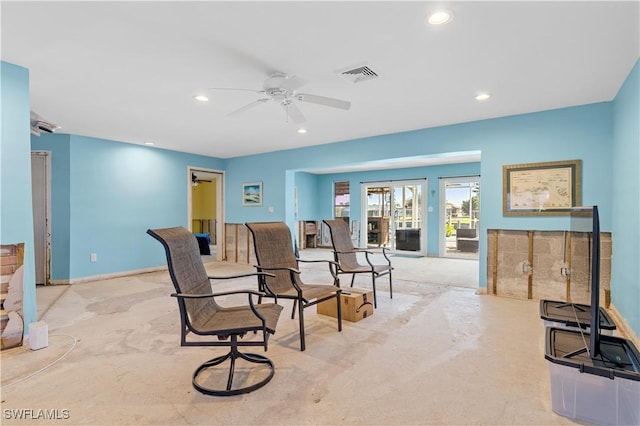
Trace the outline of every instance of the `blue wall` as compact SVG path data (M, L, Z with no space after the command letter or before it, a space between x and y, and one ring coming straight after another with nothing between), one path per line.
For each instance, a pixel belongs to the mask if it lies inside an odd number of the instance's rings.
M4 62L0 62L0 114L1 118L0 143L0 244L25 243L24 262L24 290L23 309L25 330L28 330L28 325L36 320L35 279L35 268L31 173L31 156L29 147L30 119L29 71L24 68Z
M330 201L323 203L323 207L315 219L319 220L333 217L333 206L331 202L333 195L333 184L337 181L350 181L350 220L361 221L361 183L366 182L392 180L422 179L427 178L427 206L432 207L432 211L426 213L427 227L427 254L437 256L439 252L439 217L440 207L439 198L440 194L439 183L439 177L467 176L480 174L480 163L463 163L457 164L443 165L424 167L371 171L321 175L319 177L319 190L317 198ZM366 246L361 240L360 246Z
M188 226L188 166L224 170L225 160L80 136L43 134L39 137L32 137L31 149L51 152L52 170L52 281L61 281L153 267L165 263L162 247L144 233L149 228L176 226ZM90 262L90 253L97 253L98 262Z
M612 224L613 238L612 278L611 287L612 302L633 328L636 335L640 335L640 134L640 61L638 61L614 100L613 143L613 183L612 187L614 219Z
M319 191L318 180L318 175L305 172L296 172L294 175L294 181L293 183L296 188L298 196L298 201L297 205L298 211L297 218L294 214L294 220L319 220L328 216L322 216L320 213L320 205L326 205L326 200L332 200L332 192L328 196Z
M343 142L242 157L228 160L226 221L239 223L257 220L285 220L291 226L291 217L286 214L288 194L293 194L293 183L286 177L293 165L299 170L345 165L357 162L374 161L412 156L437 155L453 152L480 151L482 158L480 170L482 191L481 198L480 259L479 280L481 288L486 286L486 229L526 229L547 230L568 229L567 217L504 217L502 210L502 166L511 164L582 159L582 200L584 205L596 204L600 206L601 226L604 231L611 231L612 139L612 102L601 103L441 127L373 137ZM240 203L240 182L253 180L263 181L266 203L262 208L242 207ZM319 202L322 209L333 202L331 196ZM273 206L274 213L269 213L266 206ZM327 214L327 210L320 210L321 215Z
M149 227L187 225L187 166L226 170L225 222L284 220L291 225L294 220L293 187L299 186L299 219L330 217L332 202L328 182L331 176L317 177L301 172L311 169L413 156L436 155L454 152L481 151L481 201L480 286L486 286L486 230L491 228L552 230L567 228L565 217L504 217L502 213L502 166L509 164L582 159L582 197L584 205L597 204L600 208L602 230L614 231L614 269L612 275L612 295L614 303L636 332L640 332L638 266L638 234L629 231L628 222L638 223L638 191L638 67L637 63L615 101L366 138L344 142L222 160L78 136L48 135L33 139L33 149L52 151L54 190L54 232L61 241L54 256L68 264L54 269L70 278L137 269L164 264L161 251L144 232ZM30 176L21 176L28 167L28 141L17 150L14 161L5 170L5 133L18 143L28 137L28 126L21 124L10 131L5 130L5 122L14 122L14 117L5 117L6 105L3 109L3 172L16 171L10 178L22 177L22 192L16 195L25 213L21 218L24 230L12 231L19 239L32 241L30 198ZM28 121L28 74L22 68L10 85L19 95L5 94L5 84L17 70L3 63L3 103L16 104L17 120ZM241 207L241 183L263 181L263 207ZM98 252L98 263L89 263L89 252ZM3 187L3 231L10 229L5 224L5 192ZM429 233L436 221L429 219ZM431 178L429 190L437 182ZM378 180L387 179L381 171Z

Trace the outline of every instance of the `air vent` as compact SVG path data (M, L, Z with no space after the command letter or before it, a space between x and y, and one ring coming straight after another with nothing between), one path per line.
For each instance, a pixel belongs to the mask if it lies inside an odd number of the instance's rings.
M368 66L365 65L346 70L341 72L342 76L353 83L357 83L377 78L380 75L373 70Z

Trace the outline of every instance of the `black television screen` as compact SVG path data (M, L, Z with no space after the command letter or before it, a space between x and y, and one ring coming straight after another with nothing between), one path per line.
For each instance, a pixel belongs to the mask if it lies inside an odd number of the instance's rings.
M600 355L600 326L599 303L600 287L599 283L600 273L600 233L598 209L596 205L588 207L577 207L571 208L570 213L571 221L570 228L573 233L584 233L589 242L589 259L591 302L590 301L591 308L589 352L592 359Z

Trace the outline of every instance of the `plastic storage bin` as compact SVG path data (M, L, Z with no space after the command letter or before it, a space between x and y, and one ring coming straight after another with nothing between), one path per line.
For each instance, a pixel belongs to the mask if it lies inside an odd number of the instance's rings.
M540 316L544 321L545 327L550 327L563 328L577 330L581 329L586 332L590 332L591 310L591 305L586 305L560 301L546 300L540 300ZM600 333L612 336L616 326L614 322L603 308L599 307L600 323Z
M550 327L546 329L545 350L545 357L549 362L552 410L558 414L570 418L603 425L640 425L640 353L629 340L611 336L600 336L600 350L603 355L593 360L586 351L579 353L589 344L589 335L577 331Z

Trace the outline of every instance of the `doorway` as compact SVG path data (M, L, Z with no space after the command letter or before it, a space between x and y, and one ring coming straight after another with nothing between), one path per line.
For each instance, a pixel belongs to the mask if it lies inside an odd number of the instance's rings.
M426 206L426 197L424 197L427 185L427 179L362 183L363 224L367 224L363 229L363 237L369 247L386 247L392 250L409 252L422 255L426 254L427 229L425 216Z
M31 151L32 195L34 238L35 276L37 285L46 285L50 284L50 248L51 244L50 219L51 215L50 210L50 202L51 198L50 191L50 153L45 151Z
M480 213L480 176L467 176L465 177L445 177L440 179L440 256L473 259L478 259L479 245Z
M223 204L224 172L207 169L188 167L188 221L191 232L197 236L200 246L201 254L209 256L220 262L224 257L223 214Z

